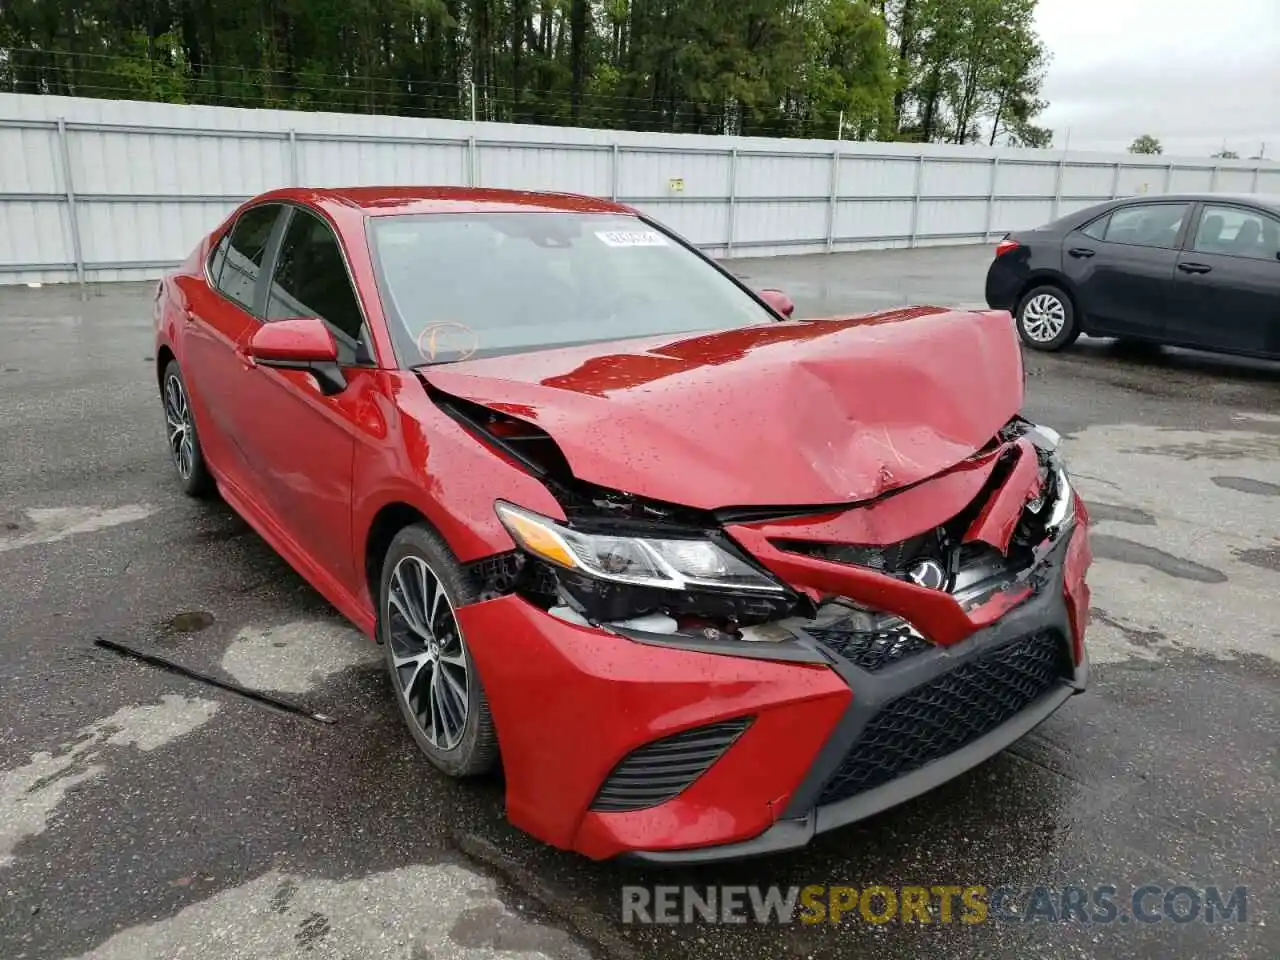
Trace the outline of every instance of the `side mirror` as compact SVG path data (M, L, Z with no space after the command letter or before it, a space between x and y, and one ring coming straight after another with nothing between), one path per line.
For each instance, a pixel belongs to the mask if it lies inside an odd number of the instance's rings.
M779 314L785 318L789 318L794 314L795 305L789 296L780 290L768 288L759 291L759 296Z
M339 392L346 387L346 382L338 363L338 347L332 333L320 317L299 317L266 323L256 331L247 344L246 353L251 360L261 365L280 368L309 370L315 377L323 392L328 395Z

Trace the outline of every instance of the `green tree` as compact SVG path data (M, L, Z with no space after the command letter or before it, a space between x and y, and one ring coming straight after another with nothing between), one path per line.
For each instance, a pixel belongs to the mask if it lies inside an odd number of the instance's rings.
M1045 57L1030 24L1034 0L145 0L6 0L0 7L0 90L251 106L450 117L475 116L486 119L673 131L835 137L841 112L852 137L972 141L980 131L1024 141L1036 140L1035 115L1045 106L1038 96Z
M1159 140L1150 134L1144 134L1134 139L1127 151L1133 154L1156 155L1163 153L1163 148Z

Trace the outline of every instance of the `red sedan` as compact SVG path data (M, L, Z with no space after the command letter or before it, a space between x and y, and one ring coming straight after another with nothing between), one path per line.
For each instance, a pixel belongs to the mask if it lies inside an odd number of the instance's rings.
M754 292L670 231L626 206L585 197L442 188L282 189L250 200L218 227L156 291L157 373L176 473L190 495L218 493L343 614L382 645L403 717L424 755L443 772L460 777L503 766L510 821L549 843L594 857L697 862L781 850L920 794L1005 748L1086 686L1088 518L1062 464L1056 433L1020 418L1024 373L1009 315L916 308L857 318L796 321L783 294Z

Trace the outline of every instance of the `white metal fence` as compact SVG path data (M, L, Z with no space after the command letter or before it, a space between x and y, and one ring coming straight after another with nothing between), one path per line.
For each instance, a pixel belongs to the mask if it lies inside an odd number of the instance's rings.
M149 279L183 259L200 237L246 197L280 185L449 184L568 191L616 198L652 215L713 255L766 255L982 241L1118 195L1179 191L1280 192L1280 163L963 147L657 134L377 116L307 113L0 94L0 283Z

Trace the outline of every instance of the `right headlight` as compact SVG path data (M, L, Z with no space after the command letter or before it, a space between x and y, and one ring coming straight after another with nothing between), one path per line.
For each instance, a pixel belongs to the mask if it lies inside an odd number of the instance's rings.
M1059 529L1074 516L1074 492L1065 467L1059 462L1054 464L1053 469L1055 498L1052 504L1051 510L1046 522L1046 530L1051 531Z
M497 515L517 544L527 552L558 567L574 570L592 577L619 583L681 591L694 587L781 593L787 588L710 540L624 536L587 533L569 528L546 517L499 500L495 505Z

